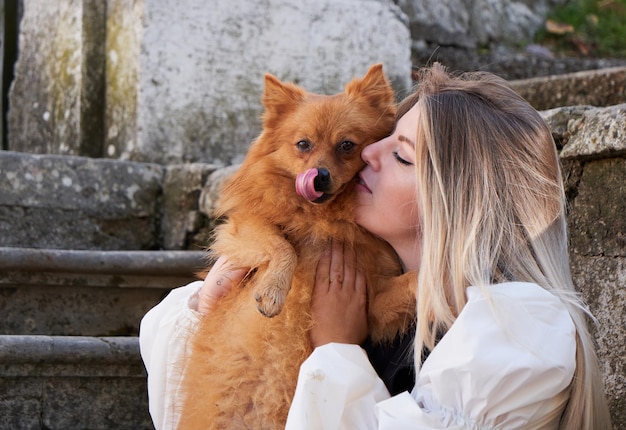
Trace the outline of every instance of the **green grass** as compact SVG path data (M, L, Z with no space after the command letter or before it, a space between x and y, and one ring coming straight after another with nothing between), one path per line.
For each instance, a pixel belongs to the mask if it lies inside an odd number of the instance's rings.
M557 54L596 57L605 57L626 58L626 0L569 0L566 4L556 9L547 18L562 24L570 24L575 31L561 35L553 34L544 29L537 34L535 42L545 45L553 49Z

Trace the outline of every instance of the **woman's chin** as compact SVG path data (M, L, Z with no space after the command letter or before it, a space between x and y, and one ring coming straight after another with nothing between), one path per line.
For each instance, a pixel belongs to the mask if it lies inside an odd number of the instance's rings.
M355 208L354 214L354 220L357 225L369 231L371 226L368 218L367 213L368 208L360 205Z

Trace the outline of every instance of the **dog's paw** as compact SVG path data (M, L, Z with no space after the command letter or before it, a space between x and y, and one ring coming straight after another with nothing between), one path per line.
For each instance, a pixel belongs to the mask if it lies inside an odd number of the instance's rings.
M257 308L262 315L269 318L276 316L281 312L285 301L285 295L279 288L264 288L256 292L254 296L257 304Z

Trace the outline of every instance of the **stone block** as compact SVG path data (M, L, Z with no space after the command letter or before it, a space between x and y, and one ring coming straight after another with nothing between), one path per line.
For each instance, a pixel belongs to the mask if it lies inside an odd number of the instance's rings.
M240 165L235 165L219 169L214 172L207 178L199 198L199 211L210 219L216 218L215 212L217 208L219 198L222 188L226 182L240 167Z
M626 103L613 106L586 110L581 118L568 123L568 131L571 136L561 152L560 156L564 159L590 159L626 155Z
M15 69L15 77L9 94L8 133L8 148L15 151L38 153L102 156L104 131L104 68L105 2L98 0L63 0L51 2L43 0L23 1L23 15L19 28L19 54Z
M626 259L609 256L583 256L574 253L571 260L573 280L598 323L590 321L589 326L595 337L598 355L604 380L607 397L615 430L626 429L626 368L625 364L626 350L626 314L624 310L626 306Z
M571 136L571 131L576 131L573 124L582 118L586 111L593 109L593 106L581 106L571 106L555 108L539 112L549 127L558 149L562 149L568 142Z
M215 166L207 164L195 163L182 165L172 165L167 167L163 185L162 212L161 230L163 235L162 240L164 249L203 249L207 246L211 228L208 219L201 214L199 206L199 196L207 178L215 170Z
M610 158L585 163L575 199L570 203L571 211L569 219L570 229L572 233L571 246L573 253L584 256L626 257L626 201L626 159L620 158Z
M157 234L159 214L158 199L161 193L163 167L158 165L85 158L48 155L33 155L0 151L0 246L44 248L93 249L152 249L158 247Z
M302 2L295 0L274 0L267 2L248 0L216 0L208 8L204 0L183 0L174 7L168 0L145 0L141 2L125 2L111 1L107 21L107 95L107 141L107 155L116 158L163 163L200 162L228 165L241 161L250 142L260 131L261 99L264 73L270 72L287 81L293 81L314 92L337 93L353 77L363 75L372 64L381 62L396 89L403 94L411 84L410 37L404 15L390 0L370 1L357 0Z

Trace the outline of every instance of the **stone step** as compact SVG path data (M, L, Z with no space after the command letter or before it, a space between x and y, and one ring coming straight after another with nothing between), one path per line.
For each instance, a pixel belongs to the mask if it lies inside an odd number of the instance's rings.
M206 266L206 253L199 251L103 251L15 248L0 247L0 348L0 430L35 428L62 429L153 429L148 411L146 375L140 356L137 334L140 318L172 289L195 279L195 273Z
M186 284L196 279L195 273L207 266L206 255L203 251L101 251L15 248L0 247L0 334L21 335L61 335L104 336L137 335L140 318L173 288Z
M138 337L78 337L56 336L22 336L0 335L0 421L0 430L31 429L153 429L148 410L146 375L139 353Z

